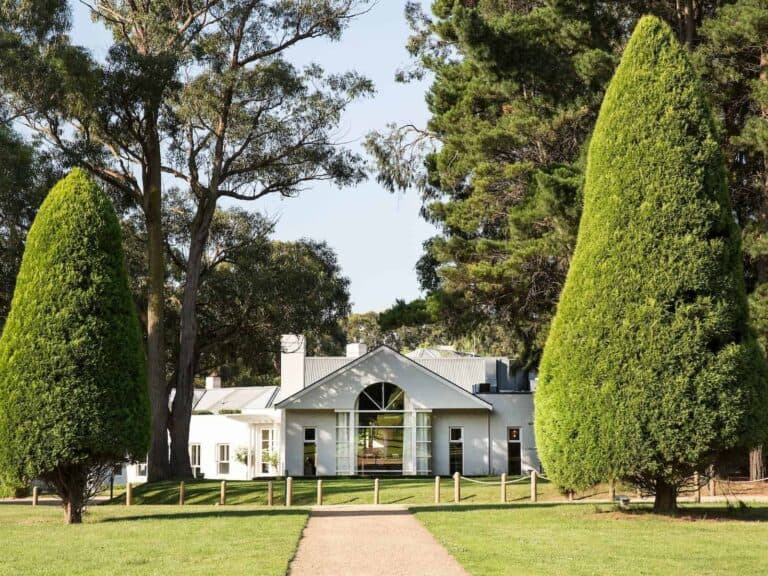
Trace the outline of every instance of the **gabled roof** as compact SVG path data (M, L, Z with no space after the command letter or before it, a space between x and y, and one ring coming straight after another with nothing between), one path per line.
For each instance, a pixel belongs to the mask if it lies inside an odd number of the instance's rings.
M351 372L357 370L366 377L366 381L388 381L407 389L409 381L399 382L390 374L384 373L382 366L374 363L380 359L392 363L390 367L397 366L404 370L415 371L427 377L433 386L439 386L442 399L433 407L438 408L446 407L450 408L481 409L492 410L492 405L436 372L401 354L392 348L382 345L367 353L340 366L335 370L290 396L275 404L275 408L297 408L297 402L336 381L338 382ZM326 397L339 397L335 390ZM315 405L310 403L300 407L310 409ZM413 398L415 390L406 391Z
M255 410L262 410L271 407L279 388L275 386L255 386L251 387L237 387L208 389L196 391L195 397L196 401L193 407L194 411L202 411L218 413L222 410L238 410L244 412Z

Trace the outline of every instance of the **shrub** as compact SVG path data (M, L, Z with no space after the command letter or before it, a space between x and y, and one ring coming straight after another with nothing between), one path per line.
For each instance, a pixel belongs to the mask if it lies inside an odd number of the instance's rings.
M674 510L676 491L685 477L707 465L720 451L765 437L766 383L764 362L748 325L738 230L729 205L723 163L711 117L686 51L680 46L670 28L654 17L641 19L606 94L589 148L585 188L585 202L575 253L542 358L536 402L536 432L541 458L548 475L565 489L579 489L610 478L625 478L656 494L656 511Z
M29 232L10 312L0 343L0 470L9 482L24 484L37 477L51 484L64 502L66 522L81 522L81 510L91 491L97 489L116 462L145 454L149 435L149 410L143 346L124 266L119 222L107 197L81 170L75 170L54 187L43 204Z

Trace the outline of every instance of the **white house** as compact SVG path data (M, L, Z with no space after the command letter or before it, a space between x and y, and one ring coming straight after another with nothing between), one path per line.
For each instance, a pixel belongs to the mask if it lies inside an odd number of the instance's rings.
M533 431L533 392L516 387L509 374L509 361L505 358L468 356L448 351L417 350L405 356L384 345L368 351L364 344L349 344L345 357L308 357L303 336L287 335L282 338L281 387L222 388L218 376L207 377L205 390L197 390L190 432L190 459L195 474L207 478L242 480L261 476L406 475L447 475L457 471L465 475L525 474L539 467ZM146 464L128 466L128 481L146 480Z

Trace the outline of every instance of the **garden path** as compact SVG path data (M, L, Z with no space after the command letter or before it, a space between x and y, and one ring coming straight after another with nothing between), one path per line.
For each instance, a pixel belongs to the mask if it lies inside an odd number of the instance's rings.
M289 571L290 576L468 576L466 572L452 556L437 542L433 536L405 507L397 505L381 505L377 506L326 506L313 508Z

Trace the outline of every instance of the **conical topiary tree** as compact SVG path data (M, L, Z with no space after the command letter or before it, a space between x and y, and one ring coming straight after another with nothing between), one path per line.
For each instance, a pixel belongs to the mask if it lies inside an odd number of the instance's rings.
M585 202L575 253L542 358L536 402L536 437L545 471L562 489L573 490L614 478L627 479L656 494L655 511L674 511L677 492L685 477L708 464L722 450L754 442L765 435L766 393L764 361L749 329L742 274L739 235L728 200L724 170L712 120L688 56L665 24L652 16L641 19L606 94L590 145L585 186Z
M75 170L54 187L43 204L29 232L11 308L0 343L0 473L12 482L27 482L37 477L51 484L64 502L66 523L80 523L84 503L116 463L146 452L149 434L149 412L143 346L124 267L119 223L109 200L81 170Z

